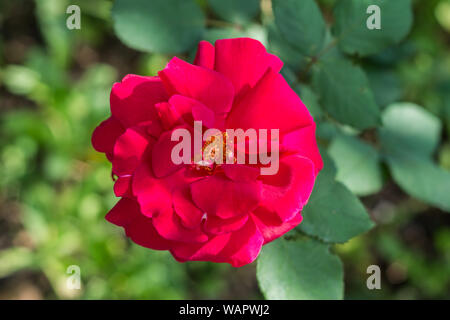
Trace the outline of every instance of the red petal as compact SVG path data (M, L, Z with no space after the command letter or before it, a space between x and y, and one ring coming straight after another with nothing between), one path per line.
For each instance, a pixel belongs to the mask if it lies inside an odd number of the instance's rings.
M214 46L210 43L206 41L200 41L198 45L198 47L196 55L194 62L195 65L200 66L211 69L214 69L214 60L215 52Z
M281 75L275 72L270 69L263 77L253 89L249 90L247 94L235 105L228 116L226 126L235 129L240 128L245 130L250 128L257 129L279 129L281 134L309 125L313 122L311 115L296 93L292 90Z
M315 132L316 130L316 126L314 122L312 125L290 132L283 136L280 148L280 152L294 152L299 155L305 157L309 158L314 163L316 176L323 167L323 163L316 140Z
M181 220L183 226L190 229L199 227L202 221L203 212L198 208L195 205L192 200L190 189L188 185L186 185L176 189L173 194L173 206L176 213Z
M166 240L160 236L158 234L154 228L151 219L142 215L139 209L139 204L134 200L127 198L122 198L108 214L105 218L110 222L120 226L124 227L127 236L131 238L136 243L145 247L157 250L165 250L169 249L171 242Z
M219 73L209 69L189 64L175 56L168 64L165 69L159 72L159 75L163 81L168 91L172 95L177 93L197 100L201 102L216 113L224 113L230 110L234 95L234 90L230 81Z
M121 198L116 204L108 213L105 218L108 222L112 223L118 226L125 227L139 215L139 206L137 202L129 198Z
M172 131L166 131L160 136L158 140L153 147L151 160L153 172L156 178L161 178L167 176L182 168L186 164L175 164L172 160L172 151L175 146L181 142L177 141L172 141L171 138Z
M112 155L113 151L114 145L117 139L125 130L121 123L113 117L111 117L101 123L94 131L91 138L94 149L100 152L107 153Z
M160 102L167 101L168 97L161 80L157 77L148 77L133 75L128 75L119 83L115 83L112 89L110 98L111 110L112 115L121 122L123 126L130 127L149 120L158 121L157 113L154 105Z
M274 213L264 209L256 209L253 214L253 218L259 230L262 234L264 238L264 245L272 241L286 233L294 228L302 222L302 216L300 212L296 214L293 218L287 221L282 222L280 218Z
M260 200L261 186L260 181L248 182L235 182L220 176L211 176L195 182L191 184L191 191L192 197L196 205L209 215L216 215L221 218L226 219L245 214L247 214L257 207Z
M131 184L131 176L124 176L122 177L118 177L114 185L114 192L117 197L127 196L128 197L132 197Z
M276 213L282 221L287 221L292 219L295 215L301 211L303 207L307 202L312 191L315 179L314 165L310 159L298 156L288 156L280 160L280 166L277 175L271 175L262 176L262 197L261 206Z
M208 236L201 230L200 226L194 229L189 229L182 226L180 218L176 215L174 213L172 209L160 213L152 218L153 224L158 233L165 239L183 242L192 243L200 243L208 241Z
M218 259L231 264L234 267L239 267L250 263L254 261L258 255L264 242L263 236L258 229L255 224L252 217L249 217L246 224L242 228L237 231L230 233L231 235L230 239L225 247L218 255Z
M246 182L255 181L258 177L260 174L260 169L256 167L246 166L247 165L233 164L223 164L221 167L228 178L234 181L242 182Z
M160 212L164 212L172 208L172 192L177 188L190 183L201 177L190 175L190 170L182 169L173 174L161 179L156 178L152 172L151 163L151 152L149 150L144 153L141 163L137 168L133 176L132 187L133 193L137 198L143 213L148 216L153 216L153 214Z
M144 127L133 127L127 129L117 140L114 149L114 158L112 162L113 173L119 176L130 175L132 174L138 165L144 152L151 141Z
M268 68L272 68L276 73L281 70L283 64L279 58L271 54L267 53L265 47L257 40L249 38L237 38L233 39L224 39L215 41L215 70L225 75L233 83L235 90L237 96L242 88L247 85L253 87L264 74Z
M189 243L175 242L170 250L173 255L177 261L181 262L192 261L201 261L224 262L217 259L217 255L225 246L228 242L231 234L224 234L210 238L207 242L200 244L193 244Z
M246 223L248 219L248 215L243 215L235 217L228 219L222 219L212 215L209 215L206 220L204 224L204 229L206 233L218 235L221 234L235 231L241 228Z

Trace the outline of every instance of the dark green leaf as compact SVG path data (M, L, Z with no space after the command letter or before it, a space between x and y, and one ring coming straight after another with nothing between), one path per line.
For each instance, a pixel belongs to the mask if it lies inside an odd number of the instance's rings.
M330 253L327 245L309 238L289 241L284 239L279 239L265 246L258 260L257 269L257 277L261 289L267 299L343 299L343 275L342 264L338 257Z
M321 117L322 117L323 113L319 104L317 95L316 95L310 87L306 85L299 85L293 89L299 94L299 95L303 102L306 106L313 117L316 120Z
M373 69L367 73L369 79L370 85L373 91L377 104L382 108L386 107L386 106L399 100L402 96L402 89L401 84L396 73L388 69L387 70Z
M450 172L439 167L433 162L431 157L439 144L441 131L441 123L439 119L419 106L409 103L400 103L389 106L383 114L383 128L379 129L380 140L392 175L396 183L408 194L443 210L450 211L450 199L449 195L450 185Z
M274 54L281 58L285 65L283 69L287 66L291 67L297 72L305 68L310 60L310 58L304 55L297 50L284 39L281 35L277 27L273 25L269 25L268 29L269 51Z
M175 53L187 51L194 46L201 37L204 30L205 20L203 13L194 1L178 0L115 0L112 11L112 15L114 22L114 29L119 38L127 45L138 50L162 53Z
M379 124L380 112L375 100L364 71L359 67L346 60L341 59L323 60L314 68L313 79L313 84L321 99L321 105L329 114L342 123L347 124L359 129L364 129L375 126Z
M411 0L338 0L334 11L335 23L333 30L334 35L339 39L339 46L345 53L352 54L368 55L380 52L383 49L393 44L400 42L409 32L412 26L413 18L411 4ZM370 30L367 26L367 19L372 15L367 13L367 8L371 5L376 5L380 7L381 21L381 29L376 29Z
M309 235L317 237L325 242L338 243L344 242L357 235L367 231L374 226L360 200L342 184L335 181L332 175L334 170L329 170L319 173L316 183L308 203L302 212L303 220L299 227L299 229Z
M275 21L282 35L290 44L298 49L302 53L306 55L313 55L321 49L325 38L326 30L325 22L321 12L314 0L273 0L273 9L275 17Z

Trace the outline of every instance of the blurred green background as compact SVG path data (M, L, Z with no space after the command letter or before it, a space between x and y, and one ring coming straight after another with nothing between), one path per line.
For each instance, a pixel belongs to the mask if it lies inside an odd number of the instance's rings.
M155 75L172 56L159 53L142 53L127 47L114 34L111 16L112 1L104 0L69 1L63 0L0 0L0 299L119 299L262 299L256 281L254 264L237 269L227 265L199 262L179 264L168 253L148 250L136 245L124 237L122 229L106 222L104 216L117 200L112 193L111 166L104 156L91 148L90 137L95 126L109 115L109 94L112 84L128 73ZM450 215L407 196L392 182L388 182L380 193L362 198L377 226L369 232L334 248L345 263L345 294L347 299L450 299ZM395 101L409 101L421 105L441 118L446 128L439 151L439 163L450 171L450 0L420 0L414 2L415 23L412 32L404 42L368 59L365 66L378 103L383 106ZM208 25L212 27L206 38L215 39L242 31L242 22L225 22L213 12L208 1L196 1L206 13ZM261 40L267 44L267 32L261 24L270 8L270 1L263 0L262 9L245 28L247 35ZM372 264L380 265L382 272L382 290L368 290L366 286L366 267ZM80 30L67 30L66 24L68 4L79 4L82 14ZM81 266L81 290L67 290L67 267L71 265ZM318 1L326 18L330 16L333 0ZM224 25L228 30L226 35L214 29ZM194 52L178 55L189 60Z

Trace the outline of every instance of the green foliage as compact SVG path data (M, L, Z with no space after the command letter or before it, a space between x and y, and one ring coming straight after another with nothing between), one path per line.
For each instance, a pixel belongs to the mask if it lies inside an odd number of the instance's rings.
M411 5L411 0L381 0L375 2L371 0L341 0L337 2L334 12L336 22L333 28L333 33L339 40L339 46L345 53L352 54L358 54L363 56L377 53L389 46L397 43L405 37L409 32L411 28L413 20ZM370 30L366 26L366 22L368 18L366 11L369 6L375 4L380 8L381 20L381 29Z
M379 108L376 103L364 71L359 67L354 65L350 62L342 59L337 60L332 60L322 61L314 70L313 81L314 86L319 94L324 109L340 122L351 125L359 129L364 129L376 126L379 122Z
M329 147L328 152L335 162L338 169L338 173L336 179L348 187L350 191L357 195L362 196L373 194L381 190L383 182L382 179L382 173L380 163L380 157L376 149L371 145L352 136L344 135L339 135L333 139Z
M326 29L324 20L319 8L314 0L305 0L301 1L295 0L273 0L273 8L275 17L275 21L281 33L290 44L298 49L303 54L309 55L317 53L321 48L324 42Z
M442 126L440 121L437 117L425 110L421 107L410 103L400 103L391 105L383 112L383 126L379 131L381 143L387 152L395 152L398 150L419 155L423 157L430 157L435 151L440 141Z
M357 197L352 193L342 184L334 180L335 176L334 165L328 170L323 170L318 177L311 196L307 205L303 210L304 221L300 224L299 229L305 233L328 243L341 243L347 241L353 237L368 230L373 227L373 223L370 219L364 207ZM324 165L329 166L330 160L328 158ZM322 152L322 157L326 154Z
M450 172L442 169L432 162L431 157L439 145L442 125L438 118L416 105L407 103L390 105L383 114L383 127L379 132L386 159L394 179L405 191L415 197L450 212L450 199L448 192L450 185Z
M116 0L113 7L112 15L114 22L114 28L119 38L127 45L138 50L163 53L176 53L186 51L194 47L201 38L204 29L205 21L204 14L200 9L193 1L177 0L155 0L151 1L143 0Z
M265 246L259 258L257 269L257 275L262 291L267 299L342 299L343 295L343 273L341 261L334 255L330 253L327 245L312 239L303 238L295 240L287 240L281 239Z

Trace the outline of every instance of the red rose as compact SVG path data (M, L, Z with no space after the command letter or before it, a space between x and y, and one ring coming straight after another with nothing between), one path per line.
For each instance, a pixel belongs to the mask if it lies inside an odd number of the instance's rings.
M139 245L158 250L169 250L178 261L202 261L225 262L237 267L253 262L263 245L279 237L299 224L302 220L301 211L308 200L316 177L323 165L315 139L315 124L304 104L279 73L282 63L278 57L268 53L260 42L247 38L217 40L214 46L204 41L199 43L198 51L193 65L174 57L157 78L129 75L113 86L111 94L111 116L97 127L92 136L92 144L97 151L104 152L112 164L112 173L118 177L113 190L121 199L105 217L108 221L124 228L127 236ZM216 128L223 132L227 129L279 129L279 169L275 175L262 175L259 169L265 165L259 164L175 164L170 155L177 142L172 140L173 131L181 128L193 133L193 121L202 121L204 128ZM207 143L201 147L204 152Z

